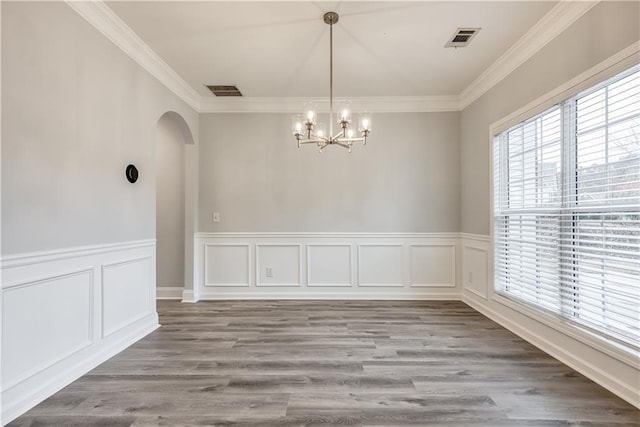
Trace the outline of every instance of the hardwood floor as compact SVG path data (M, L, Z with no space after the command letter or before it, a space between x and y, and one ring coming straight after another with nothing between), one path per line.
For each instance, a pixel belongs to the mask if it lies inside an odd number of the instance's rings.
M14 421L13 426L312 426L319 425L390 426L412 425L431 426L640 426L640 411L460 302L336 301L233 301L186 304L169 301L158 302L162 327Z

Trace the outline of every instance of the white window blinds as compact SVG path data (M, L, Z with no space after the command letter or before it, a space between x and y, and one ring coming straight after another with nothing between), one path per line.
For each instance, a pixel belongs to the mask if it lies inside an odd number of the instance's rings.
M495 287L497 292L555 314L566 320L640 348L640 66L625 72L497 135L493 146L494 194L494 255Z

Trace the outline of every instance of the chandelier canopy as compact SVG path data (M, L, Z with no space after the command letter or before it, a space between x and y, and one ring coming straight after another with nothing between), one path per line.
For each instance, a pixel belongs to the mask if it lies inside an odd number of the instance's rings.
M292 116L292 132L298 142L298 149L303 144L316 144L319 148L320 152L329 145L338 145L351 151L352 143L361 142L366 145L367 137L371 131L372 127L371 115L365 111L358 116L358 137L352 125L351 106L350 101L341 101L335 123L341 127L334 136L333 129L333 45L333 25L339 21L339 15L335 12L326 12L323 17L324 22L330 26L330 32L329 67L330 71L329 88L329 129L327 134L326 124L317 122L318 115L315 103L309 101L305 104L303 114Z

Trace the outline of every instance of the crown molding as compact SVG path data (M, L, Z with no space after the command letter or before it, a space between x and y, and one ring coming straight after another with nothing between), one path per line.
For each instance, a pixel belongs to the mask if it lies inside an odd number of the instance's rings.
M537 23L506 52L458 95L433 96L369 97L351 98L353 108L373 112L434 112L461 111L501 81L597 4L600 0L590 1L562 0ZM217 98L201 96L165 62L129 27L101 0L89 1L77 1L65 0L68 5L177 96L199 113L285 113L298 112L309 98L265 97ZM319 111L328 111L328 98L317 98Z
M562 0L528 31L488 68L460 93L460 110L464 109L481 96L487 92L564 31L600 1L582 1Z
M75 1L65 0L69 6L118 47L187 104L197 111L201 96L166 63L129 27L101 0L93 1Z
M433 96L407 97L363 97L349 98L353 109L359 111L366 111L376 113L384 112L395 113L418 112L439 112L460 111L458 96ZM292 113L301 112L304 104L310 98L292 97L247 97L231 98L227 97L221 98L203 97L199 107L199 112L204 113ZM329 98L314 98L320 112L329 112Z

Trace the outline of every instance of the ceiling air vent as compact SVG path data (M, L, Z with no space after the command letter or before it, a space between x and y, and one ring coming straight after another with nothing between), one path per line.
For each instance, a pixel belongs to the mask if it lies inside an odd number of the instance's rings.
M242 94L239 90L235 85L207 85L207 88L216 96L242 96Z
M446 43L445 47L455 47L453 48L462 47L466 47L470 42L473 37L479 32L480 28L458 28L452 38Z

